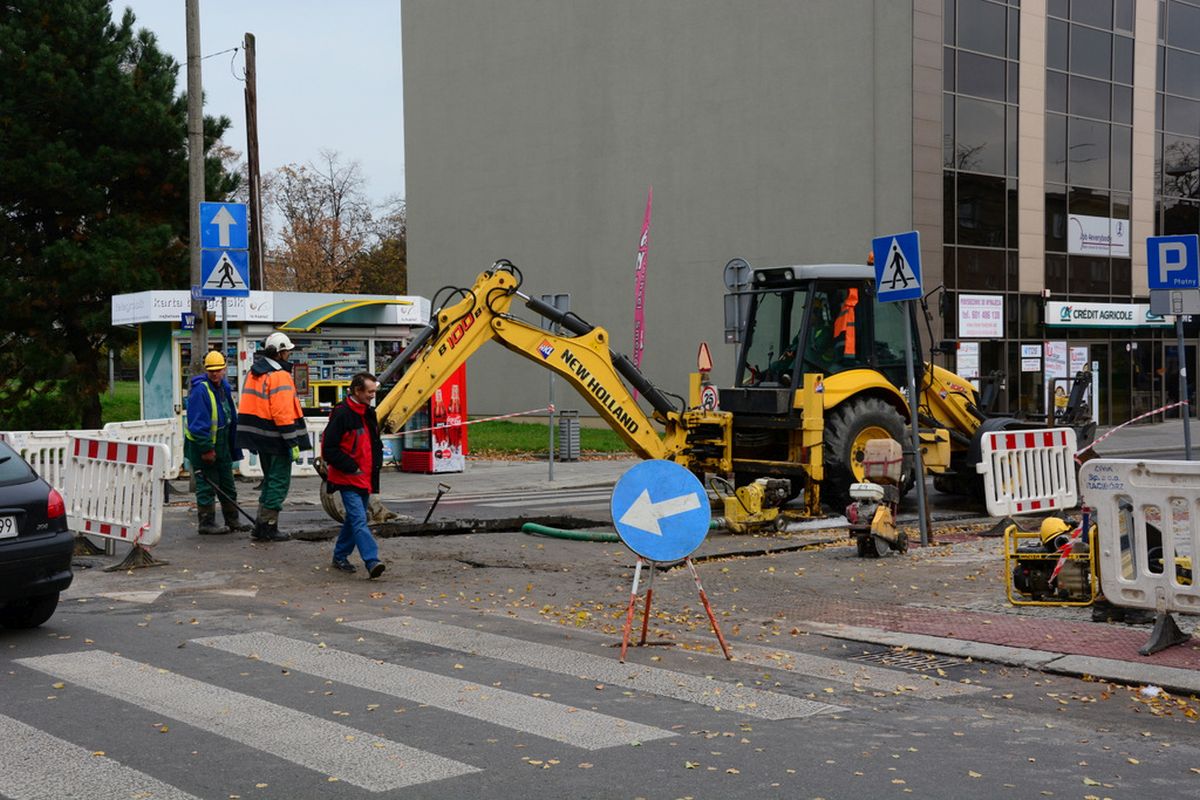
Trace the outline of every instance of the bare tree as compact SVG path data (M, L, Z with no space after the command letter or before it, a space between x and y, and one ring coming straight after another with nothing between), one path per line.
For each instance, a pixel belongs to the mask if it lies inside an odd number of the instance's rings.
M302 291L356 291L360 284L360 272L355 267L356 258L375 240L374 213L364 193L365 179L357 162L342 163L336 151L322 150L318 160L301 166L285 165L274 172L272 177L269 200L279 214L280 233L277 245L269 251L266 264L268 286L272 289Z

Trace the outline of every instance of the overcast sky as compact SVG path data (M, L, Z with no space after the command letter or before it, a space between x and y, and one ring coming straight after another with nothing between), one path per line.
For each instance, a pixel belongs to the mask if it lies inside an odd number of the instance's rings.
M233 123L224 140L245 156L244 93L244 52L216 54L240 46L247 31L256 36L259 140L261 167L264 173L288 163L303 163L316 159L321 149L337 150L345 160L358 160L367 179L368 196L378 202L395 195L404 196L404 162L401 67L400 0L345 0L336 3L318 0L200 0L201 42L202 62L206 115L227 115ZM180 63L178 90L186 89L185 0L111 0L114 19L119 20L127 6L133 9L139 25L155 32L160 46Z

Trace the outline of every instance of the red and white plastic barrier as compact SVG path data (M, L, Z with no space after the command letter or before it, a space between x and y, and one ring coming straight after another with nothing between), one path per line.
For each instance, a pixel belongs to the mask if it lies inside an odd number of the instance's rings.
M104 425L103 432L106 437L142 443L158 443L168 446L170 458L166 478L173 479L178 478L182 470L184 458L184 419L180 416L167 418L118 422L111 422Z
M170 464L170 449L161 443L146 444L97 436L81 437L72 436L69 455L66 465L64 499L67 509L68 527L75 532L148 546L158 543L162 534L162 515L164 500L164 484Z
M985 434L982 440L982 458L976 469L982 474L987 505L990 515L999 516L1054 511L1074 507L1079 499L1074 461L1077 445L1075 430L1067 428L1044 430L997 431Z

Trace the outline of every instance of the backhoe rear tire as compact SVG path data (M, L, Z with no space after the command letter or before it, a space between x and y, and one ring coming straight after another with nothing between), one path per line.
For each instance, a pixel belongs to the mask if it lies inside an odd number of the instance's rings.
M868 397L849 400L837 407L827 420L824 435L824 479L822 483L822 500L834 510L840 511L850 502L849 491L850 484L863 481L862 461L866 442L875 438L889 437L904 445L905 425L900 413L892 406L880 399ZM906 456L903 465L900 492L902 497L914 484L911 457Z

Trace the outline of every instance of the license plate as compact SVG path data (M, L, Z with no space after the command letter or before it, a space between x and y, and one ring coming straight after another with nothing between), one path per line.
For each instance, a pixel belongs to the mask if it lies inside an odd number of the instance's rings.
M7 538L14 538L18 536L18 518L15 516L0 516L0 539Z

